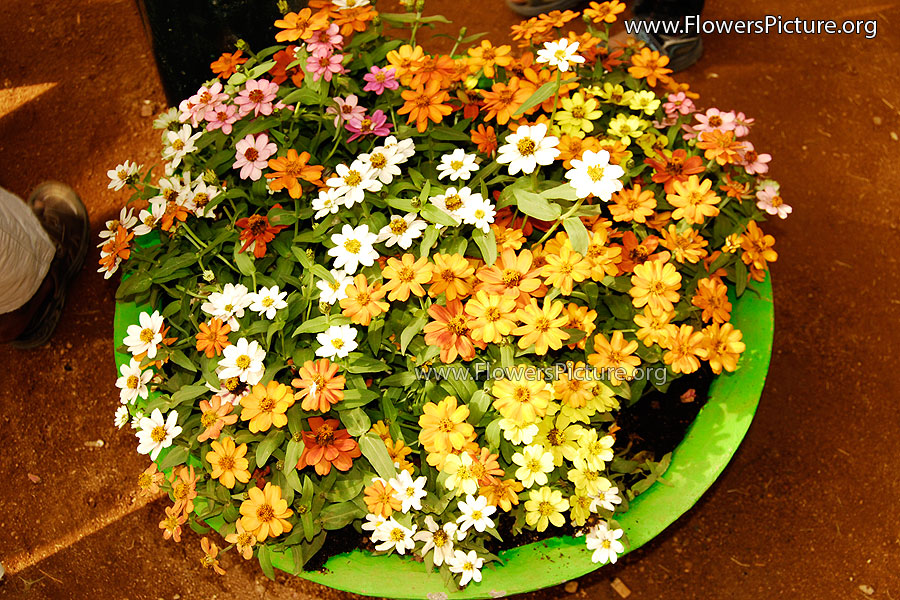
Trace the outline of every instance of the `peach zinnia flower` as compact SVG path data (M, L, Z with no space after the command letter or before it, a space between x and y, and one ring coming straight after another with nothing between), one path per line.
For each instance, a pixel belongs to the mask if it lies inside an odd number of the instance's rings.
M470 57L469 62L475 71L482 70L485 77L492 79L495 77L495 66L506 67L512 63L512 57L510 56L511 48L509 45L505 45L494 47L489 40L482 40L480 46L469 48L467 52Z
M305 446L297 465L298 470L313 465L317 474L324 476L330 474L332 466L341 471L347 471L352 467L353 459L362 455L359 446L346 429L339 430L340 423L338 419L324 419L320 417L312 417L308 421L311 430L302 432L303 439Z
M713 217L719 214L719 208L715 205L719 203L721 199L711 189L712 181L706 178L701 182L697 175L691 175L686 182L675 181L673 185L673 193L667 194L666 200L676 209L672 214L672 218L676 220L684 218L689 224L702 224L706 217Z
M390 517L393 512L401 509L402 505L401 501L394 496L395 490L386 482L380 478L375 478L370 486L367 486L364 491L364 500L368 509L371 514L378 515L385 518Z
M253 552L252 547L256 544L256 539L253 534L245 530L241 520L239 519L235 522L236 528L236 532L229 534L225 536L225 541L230 544L234 544L237 551L245 560L250 560L253 556Z
M647 217L652 215L657 205L653 190L642 190L640 184L634 184L634 188L629 188L616 193L613 197L609 207L611 213L615 221L633 221L637 223L645 223Z
M163 530L163 535L165 540L172 539L176 542L180 542L182 529L182 526L187 519L187 515L178 510L176 506L165 508L166 517L159 523L159 528Z
M670 350L664 354L663 358L665 363L669 365L674 373L688 374L697 371L700 365L699 359L707 357L708 352L704 344L704 336L702 332L696 331L691 325L682 324L670 341Z
M509 512L513 506L519 503L518 495L524 488L522 483L514 479L501 480L498 478L493 478L486 484L481 486L479 490L479 494L487 498L489 504L499 508L504 511Z
M599 370L605 370L612 385L617 385L624 379L631 379L635 369L640 363L640 358L634 354L638 347L638 342L633 340L626 342L621 331L614 331L609 339L602 333L598 333L594 339L594 352L588 356L588 363ZM620 371L624 372L624 377L619 377Z
M241 398L242 411L240 416L242 421L250 421L249 428L252 433L266 431L273 425L277 428L284 427L287 423L286 411L294 402L294 397L289 387L272 380L266 386L255 384L249 394Z
M152 463L147 469L138 476L139 495L144 496L152 496L158 493L160 489L160 485L164 479L163 473L159 472L155 463Z
M591 276L591 263L583 258L581 254L573 251L567 245L560 248L558 254L548 254L546 258L547 264L541 269L541 276L545 278L546 285L558 288L565 297L572 294L574 283L583 281Z
M633 66L628 68L628 72L637 79L645 78L648 84L652 87L656 86L657 80L664 81L670 79L668 75L673 71L665 67L669 62L669 57L664 55L662 57L658 51L652 51L647 47L643 47L640 52L633 55L631 59Z
M205 354L207 358L211 358L222 355L223 349L231 344L227 336L231 331L231 327L218 318L214 318L208 323L199 323L200 332L196 334L196 350Z
M469 325L471 329L471 336L473 340L488 343L498 343L515 328L515 323L512 317L516 310L516 303L511 297L498 294L490 294L483 290L478 292L465 304L465 311L470 318Z
M517 255L513 250L506 250L501 255L496 263L490 267L486 266L478 270L476 276L482 283L477 287L490 293L505 294L515 299L519 307L525 306L533 294L538 291L542 283L539 278L540 270L533 265L534 256L530 250L524 250Z
M233 488L236 482L246 483L250 481L249 462L245 457L247 452L247 443L236 446L233 438L227 437L219 441L213 441L211 445L212 450L208 452L205 457L212 467L210 475L213 479L218 479L220 483L229 489Z
M396 112L401 115L409 114L407 123L416 122L417 129L420 133L426 131L429 119L435 123L440 123L444 117L450 114L453 110L451 105L443 103L449 99L448 92L440 89L440 84L433 80L424 86L420 86L413 91L407 90L401 92L401 96L405 101L404 105Z
M286 188L291 197L296 199L302 196L302 188L298 178L313 183L320 182L323 170L323 166L307 164L311 156L308 152L297 153L295 149L289 149L286 157L279 157L268 160L268 167L274 171L273 173L266 173L264 177L274 180L269 182L269 189L276 192Z
M307 360L298 372L298 377L292 380L292 386L301 390L295 394L295 398L302 398L301 408L305 411L327 412L335 404L343 400L346 381L345 377L336 375L339 365L332 363L326 357L315 361Z
M464 361L475 359L475 346L470 336L470 330L467 317L459 300L452 300L445 306L433 303L428 309L428 314L434 320L425 325L423 330L426 344L439 346L441 362L452 363L459 357Z
M470 281L475 271L474 267L461 255L437 254L433 256L434 266L432 273L432 283L429 289L429 296L435 297L444 292L446 300L450 301L468 296L472 290L472 285Z
M219 395L214 395L209 402L205 400L200 402L201 418L201 425L205 428L198 436L198 441L202 442L212 439L217 439L225 425L231 425L237 422L238 418L236 414L231 414L234 406L229 402L223 403Z
M700 156L688 157L685 149L678 149L670 154L666 150L660 155L660 159L647 158L643 161L653 168L654 172L651 178L654 183L662 183L666 193L672 193L674 182L678 181L685 182L690 175L695 175L705 172L705 167Z
M416 260L413 254L406 253L399 259L392 257L387 260L387 264L381 274L387 281L382 289L389 292L388 299L392 301L396 300L407 301L411 292L417 296L422 297L426 294L423 285L431 281L433 274L433 268L425 256Z
M175 508L187 515L194 511L194 504L193 500L197 497L196 485L197 479L193 466L188 467L182 466L172 471L172 494L175 504Z
M682 276L672 264L665 263L661 260L651 260L634 267L634 273L631 277L632 289L628 292L632 297L632 304L639 309L648 304L653 311L673 311L673 303L678 301L680 296L678 292L681 286Z
M466 405L457 405L457 399L453 396L448 396L437 404L429 402L422 407L423 413L419 418L418 423L421 429L418 439L428 453L445 453L455 449L458 450L464 447L468 439L474 432L473 426L465 422L470 413Z
M670 322L674 315L674 311L654 311L649 305L644 307L643 313L634 316L634 322L639 328L635 335L648 347L655 343L664 348L669 348L671 340L677 332L677 326Z
M389 309L389 303L381 301L386 291L377 283L370 289L365 275L361 273L355 276L353 284L346 286L345 292L348 296L340 300L340 305L343 310L343 315L349 317L352 323L368 326L371 322L372 318L385 312Z
M706 322L711 322L719 324L729 321L732 306L727 297L727 288L718 278L704 278L699 280L696 294L692 297L692 304L702 310L701 318Z
M700 133L697 147L706 151L704 155L707 160L714 160L721 166L738 162L745 147L743 142L736 140L733 131L724 132L718 129Z
M202 566L207 569L212 568L218 575L223 575L227 572L219 566L218 555L219 550L216 544L212 543L205 536L201 540L201 549L203 550L204 554L200 561Z
M740 355L747 347L742 341L742 331L735 329L729 322L722 325L715 323L703 329L703 343L707 351L706 359L715 374L720 374L724 370L732 373L737 367L737 362Z
M536 354L543 355L547 353L549 349L557 350L561 348L564 341L571 336L561 328L569 321L567 315L562 314L564 307L563 303L554 301L549 302L545 300L543 305L539 307L535 299L531 299L530 305L518 310L517 319L523 323L513 331L513 335L521 336L518 342L518 348L525 349L534 344Z
M287 519L293 515L293 511L289 509L287 501L282 498L280 487L267 482L262 490L257 487L250 487L247 493L249 498L240 505L241 523L244 529L252 533L260 543L271 537L278 537L283 533L291 531L292 525Z

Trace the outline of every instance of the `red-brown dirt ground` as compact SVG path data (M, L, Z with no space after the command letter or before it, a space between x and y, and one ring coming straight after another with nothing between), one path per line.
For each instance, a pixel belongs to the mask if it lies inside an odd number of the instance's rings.
M717 483L691 511L649 545L578 581L577 591L563 585L522 597L619 599L610 582L620 578L635 599L870 598L900 600L900 484L895 453L900 426L900 390L895 363L900 354L900 267L897 256L900 135L900 3L872 0L850 3L827 0L775 3L758 0L710 0L705 18L757 18L776 10L787 17L878 20L878 37L809 35L709 35L704 58L681 77L702 94L700 105L741 110L758 120L751 137L757 148L775 155L772 172L795 211L788 220L768 223L781 258L772 269L776 301L776 330L771 369L756 419L740 451ZM8 572L0 584L0 598L141 600L352 597L282 574L269 582L254 563L226 556L227 577L218 577L199 567L199 537L190 532L180 544L164 542L157 526L163 514L163 501L135 502L133 481L145 464L129 431L115 431L111 416L118 403L111 341L115 280L105 281L95 272L93 256L75 283L60 327L50 346L27 353L0 347L0 559ZM153 115L165 106L162 90L135 3L127 0L5 0L0 3L0 185L24 197L40 181L51 178L71 183L89 207L94 235L118 209L124 195L107 190L106 170L127 158L148 165L158 160L158 138L144 105L150 103ZM488 30L498 42L518 19L500 2L429 0L427 12L445 15L472 31Z

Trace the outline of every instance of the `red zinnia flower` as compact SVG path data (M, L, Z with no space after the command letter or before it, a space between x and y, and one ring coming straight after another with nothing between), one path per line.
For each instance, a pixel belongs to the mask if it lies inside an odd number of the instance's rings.
M685 149L677 149L669 156L663 155L663 160L657 160L646 158L644 162L653 168L655 172L652 176L652 181L656 183L662 183L667 194L674 192L674 181L686 182L691 175L705 172L702 158L698 156L688 158Z
M245 252L251 244L254 244L253 253L256 258L261 258L265 255L267 248L267 243L271 242L277 233L286 228L286 226L275 226L271 225L267 216L259 215L254 215L240 219L236 223L237 226L243 228L239 239L244 241L244 243L238 252ZM281 205L275 205L275 208L281 208Z
M348 471L352 466L353 458L361 457L361 452L357 443L350 435L346 429L338 430L341 422L337 419L324 419L320 417L313 417L308 420L311 430L302 432L305 447L297 465L298 470L308 466L314 466L317 474L324 476L330 474L332 465L340 471Z

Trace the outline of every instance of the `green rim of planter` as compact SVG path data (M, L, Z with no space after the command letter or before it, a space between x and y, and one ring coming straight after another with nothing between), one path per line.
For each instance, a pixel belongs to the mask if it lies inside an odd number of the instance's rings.
M768 277L764 282L750 285L742 297L733 301L732 323L742 331L746 348L737 371L717 376L710 387L708 401L673 454L670 466L664 475L665 483L657 482L632 502L628 511L616 517L628 537L627 551L635 550L656 536L694 505L719 476L741 443L753 418L761 395L769 365L773 337L774 309L771 282ZM378 556L359 550L331 557L322 571L301 573L304 578L331 588L365 595L404 599L426 598L473 599L491 598L532 591L578 578L602 566L594 564L582 538L558 537L500 552L503 566L487 566L483 571L483 580L456 591L449 591L438 571L428 572L424 564L396 555ZM128 325L137 322L139 313L149 308L129 303L117 303L114 327L116 346L120 345ZM272 553L272 566L289 573L294 571L291 553ZM115 352L117 367L127 363L130 356ZM220 516L206 523L218 531L224 524Z

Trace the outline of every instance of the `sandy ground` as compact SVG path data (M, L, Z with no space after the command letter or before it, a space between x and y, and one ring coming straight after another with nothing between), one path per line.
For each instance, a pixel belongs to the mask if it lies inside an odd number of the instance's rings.
M895 76L900 63L900 3L869 0L854 3L815 0L779 7L785 17L878 19L878 36L707 36L705 58L683 76L703 95L702 105L742 110L759 121L751 136L758 149L774 154L773 171L795 212L787 221L770 224L781 258L773 268L776 302L775 346L770 374L756 419L740 451L719 481L693 510L646 547L572 585L530 594L530 598L619 598L610 581L619 577L635 599L744 598L871 598L900 600L900 526L895 449L900 426L900 391L894 363L900 352L896 201L900 180L900 87ZM351 597L281 574L274 583L263 578L257 565L226 558L227 578L211 576L199 566L199 538L189 533L181 544L164 542L157 529L164 503L135 504L132 482L144 465L128 432L117 432L110 422L117 400L111 338L115 283L86 268L76 282L59 331L49 347L25 353L0 348L0 441L0 558L7 569L0 598L56 599L347 598ZM72 0L63 3L5 0L0 6L0 185L22 196L43 179L61 179L76 187L91 211L94 234L124 198L107 190L106 170L127 158L151 164L159 147L148 116L163 108L164 97L134 3L124 0ZM486 15L472 2L432 0L427 9L500 39L517 19L495 0ZM762 0L709 1L706 18L758 17L777 9Z

